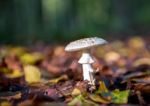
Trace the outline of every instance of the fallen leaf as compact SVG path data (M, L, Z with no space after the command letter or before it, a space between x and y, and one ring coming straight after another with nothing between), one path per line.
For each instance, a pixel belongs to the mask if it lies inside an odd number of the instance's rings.
M58 91L54 88L49 88L45 90L44 95L49 97L50 98L55 101L59 100L62 96L63 98L63 95Z
M6 96L0 96L0 99L8 100L8 101L12 99L20 99L22 94L19 92L14 92L16 93L11 92L3 92L6 94L7 93L8 93L8 96L5 95ZM1 94L3 95L5 94L3 94ZM9 95L10 93L11 95ZM12 95L12 94L13 94L14 95Z
M108 89L103 81L99 81L99 87L97 92L99 93L103 93L108 92Z
M57 86L56 87L56 88L62 95L66 97L67 96L71 96L71 94L74 88L73 89L74 85L73 87L73 82L71 81L65 81L67 82L63 82L61 85Z
M150 94L150 84L141 83L138 83L134 84L134 89L137 91L142 91L140 92L145 93Z
M39 61L43 59L43 55L39 53L35 53L37 52L33 53L25 53L24 55L20 56L20 59L23 64L34 64Z
M66 103L58 102L43 102L39 104L37 105L39 106L66 106ZM27 106L28 106L28 105L27 104Z
M55 48L54 51L54 56L65 56L66 51L65 53L64 49L65 50L63 46L59 46Z
M54 79L49 80L47 84L54 85L52 84L57 84L59 82L63 80L64 81L68 79L68 76L67 75L63 75L59 77Z
M83 93L87 91L88 85L88 81L78 81L75 86L75 87L81 91Z
M112 103L121 104L129 103L128 102L128 98L130 91L130 90L119 91L117 88L116 90L115 90L111 93L112 97Z
M89 94L89 98L95 102L100 103L106 104L111 103L111 101L104 98L99 95L95 94L91 94L90 96Z
M0 106L12 106L10 102L4 101L0 103Z
M23 76L24 75L22 71L18 70L13 70L12 73L11 73L4 75L8 78L18 78Z
M5 67L1 67L0 70L1 73L6 74L11 73L11 70Z
M141 58L134 61L133 66L136 67L140 66L141 65L149 65L150 67L150 58L148 58L144 57L146 58Z
M107 63L110 64L111 64L119 60L120 56L121 57L119 53L113 51L109 51L111 52L106 53L104 58Z
M99 106L99 105L89 100L85 99L86 98L82 95L78 95L78 96L73 99L73 100L68 103L69 106L93 106L91 105L95 106Z
M137 83L150 84L150 76L148 74L147 76L139 78L134 78L130 80L133 81Z
M113 91L109 91L106 86L104 82L102 81L98 82L100 83L99 89L98 89L97 93L101 95L102 95L103 98L107 100L111 100L112 103L123 104L123 103L127 103L128 102L129 90L121 91L117 90L119 89ZM95 98L95 102L97 98L99 98L99 102L100 100L104 100L96 95L93 96L95 96L94 100ZM105 102L106 101L102 101L100 102ZM107 104L107 101L106 102Z
M123 78L125 80L134 79L132 78L136 79L135 78L149 76L150 75L150 71L148 70L149 71L140 72L142 71L138 72L134 72L124 75Z
M7 55L4 59L4 62L7 66L8 69L15 70L21 70L21 64L17 56L16 56L12 54L8 56Z
M81 92L78 88L74 88L74 89L71 94L72 96L76 96L81 94Z
M131 38L128 42L129 46L136 49L142 48L146 45L145 44L142 38L138 37L135 37Z
M10 47L8 51L8 53L13 54L17 56L19 56L23 55L26 51L26 49L22 47Z
M78 95L78 96L73 99L73 100L68 103L68 105L73 106L82 106L83 104L83 96L82 95Z
M28 65L24 66L25 79L27 81L25 82L32 83L40 82L41 78L41 74L39 69L35 66L31 65Z
M32 100L24 100L26 101L22 101L20 104L19 102L17 106L33 106L33 102L35 101Z

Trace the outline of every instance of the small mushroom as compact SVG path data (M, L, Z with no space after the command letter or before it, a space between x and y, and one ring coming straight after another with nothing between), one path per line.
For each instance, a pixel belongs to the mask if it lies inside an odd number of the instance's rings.
M66 46L65 51L71 52L76 51L82 50L83 52L81 57L78 62L78 63L82 64L83 72L83 78L84 80L88 80L89 82L89 84L94 85L95 85L95 80L93 76L94 69L93 69L91 64L95 62L94 61L90 54L90 48L100 45L105 44L108 42L104 40L104 39L96 37L92 37L90 38L85 38L78 40L74 41L70 43Z

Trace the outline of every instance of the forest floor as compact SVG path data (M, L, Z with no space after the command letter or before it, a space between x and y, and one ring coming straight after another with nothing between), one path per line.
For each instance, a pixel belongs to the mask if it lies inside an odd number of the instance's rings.
M96 70L93 74L95 79L95 86L89 85L87 81L83 81L82 74L82 69L81 64L78 64L78 60L81 56L81 52L64 52L65 45L49 45L39 44L28 47L22 46L16 46L4 45L0 46L0 106L51 106L65 105L78 106L92 106L90 105L99 106L100 104L103 106L114 106L118 105L123 106L146 106L150 105L150 43L150 39L146 39L138 37L135 37L124 40L116 40L109 43L103 46L98 47L91 50L91 53L96 62L91 65Z

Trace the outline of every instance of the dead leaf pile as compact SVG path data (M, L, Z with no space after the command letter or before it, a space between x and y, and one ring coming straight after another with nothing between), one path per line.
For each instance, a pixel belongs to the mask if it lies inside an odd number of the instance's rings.
M93 49L91 52L94 56L96 62L92 65L96 71L94 73L96 81L96 86L90 86L87 81L82 81L82 67L78 64L78 60L81 54L80 52L68 53L64 51L65 45L52 45L48 46L44 45L36 45L28 47L18 46L14 46L6 45L0 46L0 106L29 106L27 105L34 106L60 105L83 106L91 106L108 105L112 106L125 104L126 106L135 105L150 105L150 100L149 102L150 94L150 43L148 39L144 39L139 37L132 37L134 38L127 39L123 41L121 40L117 40L109 43L109 44Z

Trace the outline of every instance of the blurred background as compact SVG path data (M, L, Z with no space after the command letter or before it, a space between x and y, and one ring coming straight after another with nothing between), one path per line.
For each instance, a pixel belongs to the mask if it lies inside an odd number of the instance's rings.
M40 41L48 43L52 43L69 42L70 40L77 39L82 37L97 36L102 37L108 39L117 39L134 36L135 35L144 36L148 36L150 33L150 0L0 0L0 44L6 43L5 44L9 43L14 44L31 44L35 42Z

